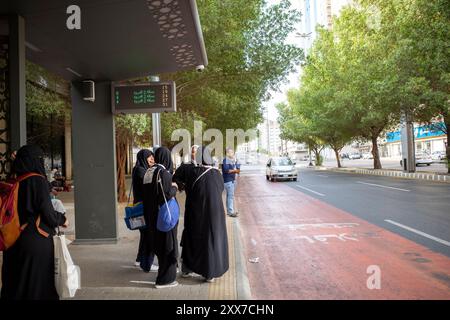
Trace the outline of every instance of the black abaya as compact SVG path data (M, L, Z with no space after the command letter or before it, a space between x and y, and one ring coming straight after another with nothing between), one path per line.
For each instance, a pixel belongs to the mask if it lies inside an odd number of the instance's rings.
M153 156L153 154L150 150L146 149L141 149L137 154L136 164L135 165L132 172L133 205L143 201L144 194L143 187L143 179L147 170L149 169L149 165L147 159L151 156ZM141 262L141 267L146 271L150 271L150 268L153 261L153 253L145 251L145 245L146 229L139 229L140 234L138 251L136 259L136 262Z
M177 187L172 186L172 175L170 171L172 164L170 152L167 148L159 147L155 154L155 160L157 164L148 171L144 179L144 213L149 225L149 232L146 241L147 250L150 250L157 255L159 267L156 282L157 285L164 285L174 282L176 278L178 253L177 228L178 224L171 230L167 232L161 232L156 227L158 214L160 206L165 203L163 193L163 191L167 200L176 196ZM162 189L157 181L158 175L161 179Z
M199 166L189 165L184 167L181 172L175 172L174 180L184 183L186 194L186 203L184 219L184 228L181 243L183 249L182 254L183 265L189 270L201 275L207 279L216 278L221 276L229 269L228 242L224 209L223 205L222 194L224 187L223 179L221 173L213 167L200 178L199 177L209 168L205 166ZM210 155L204 156L203 164L209 164ZM200 154L204 148L198 150ZM201 160L196 163L202 163Z
M18 204L19 217L21 225L28 223L26 227L15 244L3 253L2 282L1 299L27 300L36 299L59 299L56 291L54 277L54 247L53 242L54 228L63 225L67 219L62 215L54 210L50 199L48 183L45 177L33 176L19 183ZM45 172L42 159L42 151L34 146L27 146L20 148L13 164L13 170L19 176L32 172L41 174ZM48 233L48 236L42 235L35 224L40 214L41 218L39 228L44 232Z

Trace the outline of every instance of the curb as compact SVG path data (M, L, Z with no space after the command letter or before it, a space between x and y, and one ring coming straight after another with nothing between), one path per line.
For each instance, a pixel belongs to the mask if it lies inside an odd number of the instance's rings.
M322 167L318 168L315 168L315 170L324 170L343 173L351 173L371 175L385 176L390 177L408 179L422 180L438 182L450 183L450 175L429 173L422 173L416 172L412 173L408 173L400 171L378 169L350 168L343 169L335 168Z
M251 290L248 278L246 265L243 252L242 244L240 240L240 228L238 219L234 219L232 223L233 223L234 240L235 260L236 270L236 282L237 300L252 300Z

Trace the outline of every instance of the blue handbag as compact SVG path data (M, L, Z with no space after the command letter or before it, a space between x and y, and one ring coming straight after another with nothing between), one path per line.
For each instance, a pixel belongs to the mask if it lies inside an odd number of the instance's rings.
M128 229L133 230L142 229L146 227L146 221L145 223L144 213L143 202L139 202L135 204L129 204L131 195L132 187L131 185L130 193L128 199L128 204L125 208L125 216L124 220Z
M157 226L156 226L158 230L163 232L167 232L173 229L177 224L179 219L180 209L177 200L174 198L172 198L167 201L164 190L159 174L160 170L158 173L158 181L161 187L165 203L160 206L157 219Z

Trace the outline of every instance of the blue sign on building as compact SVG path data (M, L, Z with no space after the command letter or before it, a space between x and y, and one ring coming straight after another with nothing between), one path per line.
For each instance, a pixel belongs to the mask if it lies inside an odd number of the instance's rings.
M415 127L414 129L414 133L415 139L419 139L431 137L438 137L446 134L443 130L444 127L445 129L445 124L442 122L439 123L433 124ZM386 134L386 140L388 143L397 142L401 140L401 132L399 131L393 131L395 132L390 132Z

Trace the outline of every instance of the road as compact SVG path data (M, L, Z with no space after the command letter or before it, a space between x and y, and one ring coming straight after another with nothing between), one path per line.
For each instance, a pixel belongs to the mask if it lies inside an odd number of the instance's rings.
M416 167L416 171L421 172L448 173L448 171L445 160L433 160L433 162L430 166L424 165L420 165ZM373 169L373 159L356 159L352 160L348 159L341 159L341 166L349 168L364 168ZM382 157L380 159L383 169L396 170L402 171L402 167L400 165L400 158L390 158ZM242 165L247 169L255 170L260 168L266 164L268 159L266 155L262 154L261 153L260 157L251 164ZM336 168L337 164L335 159L325 159L322 166ZM309 161L295 160L298 168L303 168L308 167ZM241 159L240 162L244 164L246 159ZM259 161L259 164L255 163Z
M450 185L438 183L342 173L316 171L312 169L301 169L299 182L269 182L257 171L240 177L236 199L240 214L239 220L243 242L249 280L253 297L259 299L450 299L450 217L448 208L450 204ZM367 283L372 267L380 271L380 289L369 289ZM258 258L258 263L252 263L247 259Z
M422 172L426 172L447 173L448 170L444 161L436 161L429 166L425 165L420 165L416 167L416 171ZM367 168L373 169L373 160L367 159L354 159L356 160L342 159L341 162L342 166L346 167ZM402 170L402 167L400 165L400 159L382 158L380 160L383 168L386 169ZM336 160L325 160L323 165L327 167L337 167ZM310 162L304 161L298 161L299 165L304 167Z

